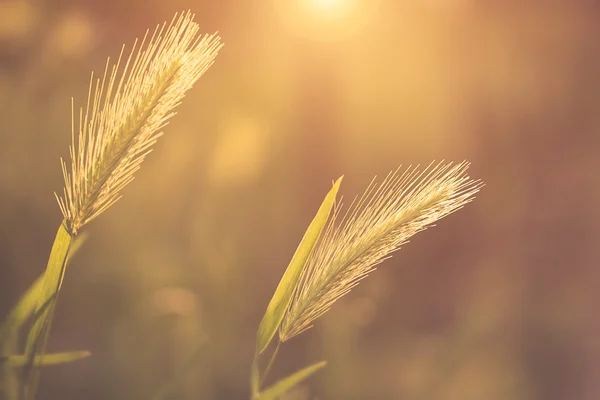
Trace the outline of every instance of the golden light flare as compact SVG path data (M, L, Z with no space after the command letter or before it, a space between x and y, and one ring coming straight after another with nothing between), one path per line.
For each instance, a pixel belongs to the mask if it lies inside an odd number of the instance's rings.
M379 9L380 0L293 0L283 1L275 0L274 6L283 23L293 34L314 40L327 41L333 41L347 38L359 32L373 18L373 14Z
M356 5L356 0L306 0L300 3L305 8L307 13L313 13L315 17L328 18L341 18L348 17L348 13L352 12Z

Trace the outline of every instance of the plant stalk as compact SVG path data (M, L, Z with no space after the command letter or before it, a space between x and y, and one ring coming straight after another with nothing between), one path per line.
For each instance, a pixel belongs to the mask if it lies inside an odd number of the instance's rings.
M44 354L47 340L58 294L62 285L71 243L73 237L69 234L65 219L63 220L58 229L46 269L43 276L43 281L38 290L34 321L27 338L25 353L26 363L23 373L24 380L23 385L24 400L32 399L35 394L39 372L34 366L35 356Z

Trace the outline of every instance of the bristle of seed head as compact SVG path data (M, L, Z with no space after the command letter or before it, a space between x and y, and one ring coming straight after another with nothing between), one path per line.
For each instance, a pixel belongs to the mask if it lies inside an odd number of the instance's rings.
M72 126L72 144L70 148L70 166L61 158L65 187L62 196L56 195L61 210L71 233L76 234L82 226L91 221L121 198L122 189L133 180L135 173L162 133L162 129L174 114L173 110L200 76L211 66L222 45L217 35L199 35L199 25L193 21L194 15L188 11L175 16L170 24L159 25L150 36L148 31L139 44L136 40L128 56L123 58L124 46L116 63L112 66L109 59L101 79L91 77L87 105L79 110L78 123L76 127L74 110Z
M373 180L363 195L352 203L341 219L340 216L341 205L337 206L322 235L320 240L307 261L289 307L281 324L279 334L281 341L286 341L308 329L315 320L329 310L334 302L347 293L403 244L413 235L425 229L436 221L461 208L471 201L483 185L480 181L472 180L466 173L469 163L464 162L457 164L433 163L422 171L409 167L404 173L399 173L399 169L389 174L379 186Z

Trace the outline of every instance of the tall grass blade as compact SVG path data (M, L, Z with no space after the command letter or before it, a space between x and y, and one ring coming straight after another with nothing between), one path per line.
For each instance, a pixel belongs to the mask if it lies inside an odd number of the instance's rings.
M24 373L24 383L31 391L32 396L35 391L35 387L37 379L37 372L32 367L35 361L35 357L37 353L43 354L49 328L54 311L57 296L63 281L65 270L72 238L64 221L60 225L54 242L40 288L37 294L37 299L35 311L38 315L34 320L28 335L25 348L25 356L27 360Z
M309 256L319 238L332 210L343 177L340 177L333 185L332 189L327 194L314 218L305 233L299 245L277 287L264 315L258 330L257 337L257 355L264 351L277 331L291 300L293 294L298 280Z
M0 357L7 356L18 353L19 335L24 324L34 313L44 278L43 272L26 291L21 297L0 326ZM19 380L18 371L4 364L0 363L0 398L12 399L18 397L18 386ZM86 240L88 236L86 233L78 235L73 241L69 253L69 257L67 261L68 263L78 251ZM44 311L43 307L40 311Z
M49 260L40 286L37 291L37 298L35 312L43 312L34 322L27 339L25 355L30 357L33 354L40 335L47 323L47 315L51 313L52 306L48 307L44 306L49 302L53 302L62 284L72 238L64 222L59 227L51 252ZM46 310L41 310L46 307Z
M259 365L259 355L255 354L255 356L251 368L250 375L251 373L250 382L251 386L252 398L258 396L260 390L260 386L261 376Z
M38 298L38 294L41 292L45 274L43 272L26 291L21 297L0 326L0 355L6 355L16 352L9 343L14 343L15 347L18 342L18 335L22 326L29 319L36 309ZM73 241L69 250L69 257L67 261L71 260L87 239L88 235L84 233L77 236Z
M76 352L69 352L48 354L39 356L35 356L33 363L32 362L33 367L37 367L55 365L67 363L82 359L90 356L92 354L88 351L78 351ZM8 356L0 356L0 365L6 365L10 367L19 367L26 366L28 362L26 357L23 355L12 355Z
M275 384L259 394L255 398L255 400L274 400L296 385L309 377L321 369L326 366L326 361L321 361L305 368L279 381Z
M5 364L0 363L0 378L1 382L0 393L4 395L0 399L19 399L19 391L21 388L20 382L21 380L19 375L27 375L25 374L20 374L13 368ZM9 356L18 352L18 331L13 336L9 336L2 345L2 356ZM45 317L47 312L52 308L57 294L56 294L47 299L47 300L38 311L34 313L33 318L34 323L42 317ZM30 369L26 363L26 372ZM31 363L33 365L33 359Z

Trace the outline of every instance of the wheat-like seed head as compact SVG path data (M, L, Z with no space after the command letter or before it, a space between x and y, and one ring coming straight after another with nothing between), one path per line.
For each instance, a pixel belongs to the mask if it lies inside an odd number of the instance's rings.
M347 293L403 244L413 235L425 229L441 218L459 209L472 200L474 195L482 186L481 182L470 179L466 172L469 164L464 162L456 165L441 163L429 166L421 172L416 168L409 168L402 174L397 171L389 174L379 186L374 179L360 199L354 201L338 223L341 207L336 205L336 210L327 225L319 242L311 254L305 266L290 305L281 324L279 334L281 341L285 341L310 328L313 321L329 310L334 302Z
M132 181L143 160L162 133L162 129L174 114L174 109L199 77L209 68L222 45L217 35L199 35L199 25L193 21L194 15L188 11L174 17L170 24L159 25L150 36L148 30L139 45L136 40L129 55L121 68L124 46L116 63L111 66L109 58L102 79L95 79L92 73L86 108L80 108L77 130L75 134L75 114L73 110L71 157L70 173L65 161L61 159L65 185L63 197L56 196L70 232L75 235L81 227L95 218L118 200L124 187Z

